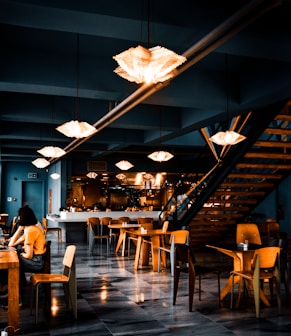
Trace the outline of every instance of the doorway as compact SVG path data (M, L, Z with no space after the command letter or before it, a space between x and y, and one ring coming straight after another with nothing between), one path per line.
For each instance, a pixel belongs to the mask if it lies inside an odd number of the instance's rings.
M23 181L22 184L22 205L28 204L29 206L34 212L38 220L38 221L42 222L42 219L45 215L45 203L44 194L45 196L44 187L44 181Z

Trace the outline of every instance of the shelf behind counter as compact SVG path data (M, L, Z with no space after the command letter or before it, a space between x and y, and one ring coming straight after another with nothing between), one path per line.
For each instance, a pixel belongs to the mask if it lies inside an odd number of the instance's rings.
M85 242L87 237L86 228L87 219L90 217L110 217L113 219L117 219L121 217L129 217L131 221L135 221L140 217L150 217L157 221L159 220L160 211L109 211L97 211L75 212L68 212L62 211L57 215L47 215L48 227L60 227L62 230L62 241L69 243L81 242Z

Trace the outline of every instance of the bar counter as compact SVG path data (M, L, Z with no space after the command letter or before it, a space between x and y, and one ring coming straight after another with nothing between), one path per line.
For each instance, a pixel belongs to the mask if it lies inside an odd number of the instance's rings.
M155 221L159 220L160 211L94 211L72 212L68 212L62 211L56 215L47 215L46 217L48 221L48 227L60 227L62 230L62 241L72 243L80 241L82 242L86 241L86 225L88 217L110 217L113 219L117 219L121 217L129 217L130 221L136 221L140 217L151 217Z

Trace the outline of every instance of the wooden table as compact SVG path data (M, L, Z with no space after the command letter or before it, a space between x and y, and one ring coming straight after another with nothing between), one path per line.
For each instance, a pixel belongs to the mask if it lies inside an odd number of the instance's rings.
M111 229L109 230L115 229L119 229L120 231L120 232L117 244L116 245L115 251L117 254L122 244L122 255L123 257L125 252L126 238L126 229L127 231L130 227L131 228L133 229L141 227L141 225L136 223L132 224L125 224L119 223L121 224L111 224L107 226Z
M254 250L230 250L214 246L208 245L206 245L207 247L216 249L216 250L233 258L233 270L239 272L243 270L247 271L252 269L251 268L251 262L253 258L254 252ZM224 288L223 289L220 294L220 300L223 300L226 295L232 290L232 277L230 276L227 281ZM260 290L260 298L264 303L266 306L270 306L270 304L267 298L262 290ZM242 281L241 277L239 276L234 276L234 285L240 281ZM241 287L241 282L240 285Z
M8 325L14 327L15 330L19 328L19 261L18 256L14 248L8 248L8 250L0 250L0 269L8 269Z
M141 231L141 229L137 230L126 230L126 233L137 236L137 242L135 258L134 268L136 271L139 267L141 254L141 250L144 238L151 238L152 248L152 270L154 271L158 271L158 250L161 245L161 237L164 237L165 235L169 235L172 233L168 231L165 232L161 229L151 230L147 230L147 232L145 233ZM162 253L162 261L165 266L166 263L166 257L165 253ZM164 241L163 239L162 242Z

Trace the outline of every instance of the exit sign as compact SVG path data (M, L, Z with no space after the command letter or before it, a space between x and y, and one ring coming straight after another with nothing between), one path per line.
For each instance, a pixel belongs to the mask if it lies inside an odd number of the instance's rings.
M28 178L37 178L38 176L38 174L36 173L28 173Z

